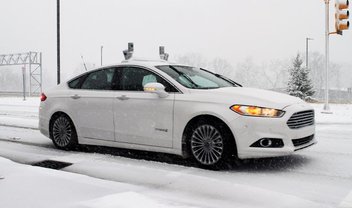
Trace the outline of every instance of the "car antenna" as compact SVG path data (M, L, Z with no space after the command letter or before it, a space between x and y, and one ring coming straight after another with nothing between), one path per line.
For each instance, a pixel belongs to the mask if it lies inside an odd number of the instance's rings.
M86 71L88 71L86 65L86 64L83 58L83 55L81 55L81 60L82 58L83 64L84 66Z

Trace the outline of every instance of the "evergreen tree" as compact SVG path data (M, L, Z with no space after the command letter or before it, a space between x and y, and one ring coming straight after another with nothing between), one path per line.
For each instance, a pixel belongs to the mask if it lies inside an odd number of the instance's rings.
M307 100L311 99L311 96L314 95L315 91L314 92L312 82L309 76L309 71L304 67L302 67L303 60L301 58L299 54L297 54L297 55L293 61L293 67L289 71L290 76L287 88L287 91L290 95L298 97L304 100Z

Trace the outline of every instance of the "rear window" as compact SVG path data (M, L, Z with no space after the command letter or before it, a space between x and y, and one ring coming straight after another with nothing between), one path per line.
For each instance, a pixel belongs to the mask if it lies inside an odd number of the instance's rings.
M79 89L80 88L80 84L81 84L85 76L81 76L69 82L68 83L69 88L75 89Z

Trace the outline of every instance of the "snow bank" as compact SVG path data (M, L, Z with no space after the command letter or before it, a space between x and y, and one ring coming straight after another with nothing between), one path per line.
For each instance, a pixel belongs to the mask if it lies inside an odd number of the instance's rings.
M80 208L162 208L167 207L182 208L186 208L186 206L181 205L180 206L176 205L174 206L163 204L141 194L134 192L122 192L124 193L120 193L106 196L96 199L91 200L81 203L75 207Z
M141 167L137 176L133 168L127 169L117 166L109 168L113 163L101 163L96 167L105 172L105 176L110 176L113 180L102 180L82 175L19 164L0 157L0 172L4 177L0 182L0 207L9 207L13 208L32 207L39 208L43 207L96 208L135 208L139 207L152 208L179 208L202 207L246 207L250 208L259 207L275 207L279 208L290 207L302 207L317 208L322 206L310 201L293 196L245 185L241 185L207 177L179 172L160 170L152 167ZM88 166L84 169L91 175L102 176L98 173L93 169L89 170ZM150 185L141 183L143 176L147 176L146 182ZM134 182L130 183L133 177L137 177ZM129 174L131 179L126 180ZM124 183L115 181L123 180Z
M23 98L17 97L0 97L0 125L24 127L34 129L38 129L38 116L40 101L38 97L29 97L24 102Z
M315 110L316 122L318 124L352 124L352 105L350 104L330 104L330 106L331 114L322 113L323 111L323 104L312 104Z
M178 206L170 205L170 202L164 202L150 198L141 193L136 192L143 190L141 187L127 184L97 179L82 175L31 166L18 164L6 159L0 157L0 173L3 174L4 179L0 179L0 207L9 208L21 208L26 207L45 208L49 207L54 208L133 208L141 207L148 208L191 208L188 206Z

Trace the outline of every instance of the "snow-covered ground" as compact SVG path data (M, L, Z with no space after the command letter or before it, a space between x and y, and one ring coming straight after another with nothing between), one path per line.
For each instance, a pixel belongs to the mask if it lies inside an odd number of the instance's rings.
M178 158L169 155L152 153L146 157L144 153L137 157L118 149L97 149L92 152L84 151L65 152L55 149L50 140L37 131L39 98L29 98L25 101L19 98L0 97L0 207L9 208L36 207L104 208L147 207L284 207L352 207L352 105L330 105L334 114L322 114L322 105L314 105L316 110L317 130L316 135L319 143L311 148L298 152L294 155L287 157L253 160L218 171L211 171L191 167ZM48 159L74 163L60 171L36 167L28 165Z

